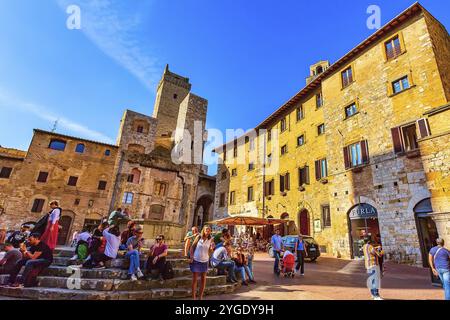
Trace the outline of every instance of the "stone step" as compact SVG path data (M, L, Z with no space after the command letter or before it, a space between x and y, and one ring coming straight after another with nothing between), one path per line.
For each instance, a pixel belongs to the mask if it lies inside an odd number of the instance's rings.
M80 274L81 278L92 279L120 279L124 280L127 278L128 274L126 269L113 268L103 269L88 269L80 268ZM71 276L74 272L74 267L70 268L64 266L60 266L52 265L42 273L43 276L66 277ZM179 268L174 268L174 277L178 277L191 276L191 272L189 268L185 267ZM208 271L208 276L212 276L216 275L216 271L210 268Z
M39 282L38 286L43 287L69 289L78 288L82 290L107 291L136 291L149 290L163 287L164 288L189 288L191 285L191 277L179 277L163 281L151 280L140 280L136 281L116 279L98 279L70 278L46 276L37 277ZM206 286L226 285L226 276L211 276L207 278Z
M122 257L120 257L109 261L105 263L105 266L109 268L117 268L124 269L128 268L129 264L129 260ZM72 260L68 257L54 257L53 265L62 266L79 265L83 262L79 260ZM182 258L168 258L167 260L171 262L173 268L180 268L189 266L189 260ZM145 257L141 257L140 261L141 263L141 268L144 268L144 266L146 259Z
M65 257L70 258L74 256L75 252L75 248L67 247L64 247L60 248L55 248L54 253L53 251L54 257ZM168 249L168 257L181 258L183 257L183 250L181 249L175 249L172 248ZM148 257L149 253L149 249L145 248L141 251L143 257ZM118 256L118 257L122 257L125 255L125 251L119 251Z
M85 290L75 290L56 288L20 288L0 287L0 295L10 297L38 300L148 300L165 299L188 298L191 296L191 288L176 289L168 288L159 288L142 291L123 291L117 292ZM218 285L205 288L205 295L220 294L231 293L239 286L235 284L228 284L224 285Z

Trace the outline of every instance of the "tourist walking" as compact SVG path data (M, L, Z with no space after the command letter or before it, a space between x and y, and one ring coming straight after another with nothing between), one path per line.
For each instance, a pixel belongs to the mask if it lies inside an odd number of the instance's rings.
M0 261L0 274L8 274L12 272L14 267L15 267L16 263L22 259L22 254L19 249L15 248L11 243L6 242L4 245L4 249L6 253L2 259Z
M227 277L227 282L234 283L238 281L235 275L235 262L231 258L232 251L230 242L225 242L223 246L215 249L212 255L210 260L211 266L222 272L226 271Z
M385 254L382 250L378 250L372 245L372 241L370 237L364 239L365 243L363 247L365 265L368 275L367 285L370 290L373 300L384 300L380 297L379 290L381 286L381 272L379 264L379 258Z
M59 206L59 202L55 200L50 202L51 211L48 218L47 226L43 234L42 233L41 241L46 243L51 250L54 250L57 244L59 229L59 220L61 216L62 210Z
M142 227L139 226L134 229L134 235L129 238L126 243L127 251L126 256L130 262L128 272L128 278L135 282L139 278L145 277L140 268L140 251L143 245L144 239L142 236L143 232Z
M158 271L158 277L160 281L164 280L163 276L166 263L166 258L168 254L168 247L166 243L165 245L164 238L162 234L156 237L156 242L150 249L150 254L147 261L147 272L151 275L154 269Z
M297 264L295 269L297 273L298 272L300 271L300 275L304 277L304 263L305 259L307 256L307 245L304 241L303 236L299 234L298 238L297 238L295 243L294 254L296 255L297 259Z
M30 246L29 251L23 242L20 247L22 255L22 259L18 261L10 273L9 280L9 284L14 287L19 287L23 286L28 287L32 287L37 285L36 277L53 262L53 252L46 243L42 241L40 235L36 233L33 233L29 236L28 241ZM22 281L16 281L19 273L23 266L25 266L22 276Z
M430 249L429 256L429 264L431 268L434 275L439 277L443 285L444 290L444 294L445 300L450 300L450 251L444 247L445 243L443 238L439 238L436 240L437 246Z
M195 300L197 297L197 282L199 274L201 278L201 280L199 295L200 300L203 299L204 290L206 285L206 277L208 269L208 264L210 255L214 249L214 242L211 236L211 228L208 226L204 226L200 235L197 236L191 248L190 255L190 269L193 274L192 279L192 298Z
M276 230L274 235L272 236L271 241L274 257L275 258L274 265L274 273L277 275L281 274L280 273L279 266L281 251L282 251L284 246L283 245L282 238L280 235L280 230Z
M189 231L188 231L184 239L185 244L184 245L184 255L189 258L190 252L190 248L195 239L199 233L198 229L199 228L195 226Z

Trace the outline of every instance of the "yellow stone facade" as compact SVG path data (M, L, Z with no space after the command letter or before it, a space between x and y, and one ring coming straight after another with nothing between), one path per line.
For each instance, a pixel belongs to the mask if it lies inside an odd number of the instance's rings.
M370 223L376 223L383 243L388 258L402 263L422 264L428 239L419 228L421 217L432 218L440 235L449 241L450 209L449 166L449 129L450 120L448 108L450 93L449 71L450 53L449 35L445 28L419 4L414 4L331 66L325 60L311 67L306 87L255 128L259 135L257 141L257 159L254 170L248 171L248 150L251 139L239 138L216 149L221 159L227 158L218 168L215 205L217 218L235 214L282 218L292 221L284 231L293 234L307 231L319 242L322 252L337 257L350 258L358 256L358 227L350 217L355 212L360 214L369 208L377 213ZM326 178L316 179L314 162L325 158L327 162ZM344 153L351 159L358 159L352 156L352 147L364 149L359 154L363 161L350 168L352 160L346 163ZM309 183L299 187L299 168L309 166ZM280 180L287 172L290 176L290 188L284 192L280 192ZM264 196L264 183L274 179L274 194ZM393 57L386 49L387 43L399 44ZM402 150L398 151L394 133L399 131ZM253 186L254 200L248 201L248 186ZM263 160L271 153L273 170ZM297 137L304 135L304 145L297 147ZM302 120L297 120L297 108L303 108ZM422 212L429 202L433 209L430 213ZM230 193L235 191L235 202L230 204ZM320 135L318 126L325 125L325 132ZM288 151L282 156L281 148L286 145ZM234 146L237 146L238 157L234 159ZM320 73L316 72L318 65L323 66ZM350 67L352 76L345 78ZM409 84L397 82L402 79ZM329 206L330 217L326 213Z

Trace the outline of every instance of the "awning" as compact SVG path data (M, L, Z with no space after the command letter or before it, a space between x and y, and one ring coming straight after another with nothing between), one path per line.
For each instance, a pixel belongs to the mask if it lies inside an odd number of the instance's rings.
M207 222L207 224L224 225L238 225L255 226L259 226L279 224L288 223L289 221L290 220L280 219L267 219L263 218L255 217L235 216L237 217L228 217L223 219Z

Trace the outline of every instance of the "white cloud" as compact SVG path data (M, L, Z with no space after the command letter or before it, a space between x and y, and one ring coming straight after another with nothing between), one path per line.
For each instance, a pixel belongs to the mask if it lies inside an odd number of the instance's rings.
M147 9L151 1L140 2L141 7L136 4L130 5L129 1L93 0L56 0L58 4L65 12L69 5L75 4L79 6L81 10L81 30L97 47L136 77L146 88L153 91L161 72L157 59L144 49L146 45L138 40L139 28L147 10L142 10L142 4Z
M35 116L52 124L57 120L58 122L58 128L63 128L72 133L78 135L82 138L113 144L115 143L113 139L101 133L91 129L83 125L49 111L49 108L41 105L21 100L10 95L0 88L0 106L3 110L7 108L16 111L26 112L34 115Z

